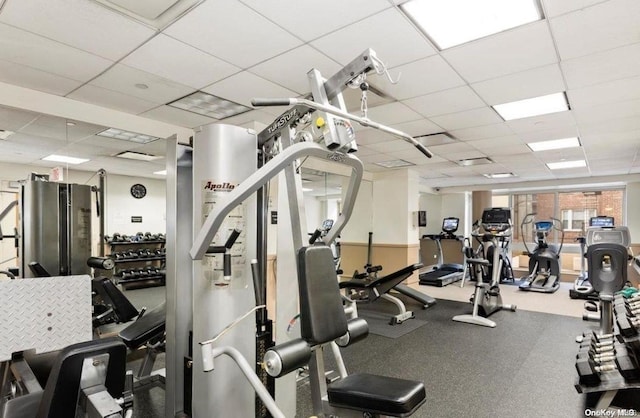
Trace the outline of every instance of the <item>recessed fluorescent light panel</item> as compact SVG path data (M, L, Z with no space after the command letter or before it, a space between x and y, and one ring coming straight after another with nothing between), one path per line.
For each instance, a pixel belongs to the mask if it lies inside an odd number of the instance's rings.
M242 105L204 92L198 91L168 104L170 106L195 113L219 120L244 113L253 109Z
M572 161L563 161L559 162L549 163L546 164L549 169L553 170L560 169L564 169L577 168L586 167L586 161L584 160L574 160Z
M542 15L538 2L534 0L411 0L399 6L409 17L435 44L441 50L458 45L535 21L542 19Z
M388 161L377 162L373 164L375 164L386 168L397 168L411 166L416 165L412 163L404 160L390 160Z
M96 135L111 138L117 139L124 140L136 143L144 144L158 140L160 138L148 135L137 133L127 131L113 128L109 128L105 130L96 134Z
M514 177L516 176L514 174L509 172L510 173L497 173L487 174L483 174L486 178L493 179L498 179Z
M570 137L572 138L567 138L530 143L527 144L530 149L535 152L568 148L579 147L581 143L577 137Z
M116 157L141 161L153 161L162 158L162 157L144 153L129 151L125 151L115 155Z
M494 162L490 159L486 157L478 157L480 158L475 158L460 160L457 163L461 166L472 166L490 164Z
M536 116L570 110L569 109L565 93L561 92L548 95L497 105L492 106L497 113L506 121Z
M42 158L42 160L49 161L66 163L75 165L78 164L84 163L89 161L91 160L87 159L58 155L53 154Z
M153 172L153 174L160 175L167 175L167 173L166 168L165 170L161 170L159 171Z

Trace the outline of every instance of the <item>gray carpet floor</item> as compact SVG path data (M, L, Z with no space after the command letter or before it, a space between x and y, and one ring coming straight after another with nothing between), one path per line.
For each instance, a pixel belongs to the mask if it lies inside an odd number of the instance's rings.
M576 335L595 326L577 318L526 311L496 313L491 317L498 325L493 329L453 322L451 318L455 315L470 312L470 304L439 299L437 304L426 311L407 301L407 309L413 309L418 320L425 321L424 325L396 338L389 338L372 334L366 339L342 351L348 372L364 372L424 381L427 393L427 402L414 416L418 418L440 416L471 417L583 417L587 398L577 393L574 387L576 381L575 356L577 352ZM161 417L164 405L162 389L154 388L147 392L136 393L136 417ZM136 306L153 306L161 300L163 287L124 292ZM302 383L298 387L298 418L313 416L308 384ZM394 313L394 306L382 301L369 307L386 314Z

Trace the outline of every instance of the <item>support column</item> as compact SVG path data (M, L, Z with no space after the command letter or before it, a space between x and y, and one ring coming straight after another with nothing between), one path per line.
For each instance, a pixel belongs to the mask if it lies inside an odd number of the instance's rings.
M492 192L488 191L473 191L472 194L472 222L481 219L482 213L484 209L492 207Z

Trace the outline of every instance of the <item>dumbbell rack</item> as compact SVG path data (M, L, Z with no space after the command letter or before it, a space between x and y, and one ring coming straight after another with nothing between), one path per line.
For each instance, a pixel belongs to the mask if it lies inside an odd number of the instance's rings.
M640 379L635 379L631 380L627 379L617 370L609 370L599 374L600 382L598 385L594 386L583 385L578 381L575 386L576 390L581 394L600 393L597 403L592 409L598 410L608 408L611 404L619 391L640 390ZM615 308L614 312L613 331L614 339L626 349L628 353L636 359L640 359L640 329L630 325L626 314L619 308ZM615 297L614 305L624 303L624 296L618 293ZM636 334L631 336L632 332Z
M108 241L111 251L110 257L114 260L115 265L113 276L116 280L125 290L130 289L165 285L165 275L163 267L166 259L165 254L147 257L125 258L115 258L117 252L131 251L136 252L147 249L151 251L164 248L165 240L142 240L140 241ZM139 268L151 267L149 266L157 267L157 269L163 271L152 274L141 276L137 276L133 273L133 277L123 278L123 273Z

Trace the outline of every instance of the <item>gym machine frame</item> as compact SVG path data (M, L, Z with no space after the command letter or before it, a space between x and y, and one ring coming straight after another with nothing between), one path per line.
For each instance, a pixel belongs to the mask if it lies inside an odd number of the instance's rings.
M202 370L202 356L194 349L194 360L188 360L188 347L197 339L190 340L189 329L196 328L197 323L213 319L198 312L194 302L200 295L195 292L195 285L200 269L198 260L202 259L224 218L235 206L257 191L256 254L262 282L266 276L266 224L267 186L270 179L282 172L279 200L288 206L288 213L281 213L278 225L285 224L290 228L288 236L279 233L278 246L278 272L280 277L285 277L296 267L295 250L302 248L306 234L301 180L295 162L302 157L312 156L330 162L345 164L351 167L353 173L342 213L331 230L322 241L329 245L337 237L351 214L362 175L362 162L347 153L357 150L349 120L389 133L411 143L428 157L432 155L424 146L405 133L346 112L341 92L346 86L373 69L380 74L380 62L373 51L367 50L326 82L316 69L308 73L313 99L253 99L254 106L269 106L294 105L258 136L257 147L260 153L259 169L245 178L215 205L200 228L197 213L196 184L200 180L195 162L198 149L198 138L188 146L178 144L175 138L168 140L167 165L168 178L167 191L167 384L166 416L174 416L184 410L188 402L186 390L189 385L183 371L193 375L193 388L207 380ZM274 416L280 416L269 392L257 388L265 386L262 381L255 382L255 370L244 367L231 348L219 347L213 353L231 355L242 370L226 378L226 388L235 387L248 378L262 401ZM278 298L289 312L277 313L277 323L281 326L294 316L297 309L297 284L281 279L278 283ZM315 110L323 120L323 146L313 142L295 142L308 139L294 135L293 129L310 123L310 116ZM295 408L295 392L293 380L283 384L281 378L276 385L277 407L289 416ZM199 409L213 414L227 402L223 394L208 392ZM243 416L253 415L245 404L234 411ZM321 382L321 377L313 375L317 367L311 367L313 382ZM339 369L345 371L336 348ZM231 321L215 326L217 332ZM240 353L252 363L253 357ZM187 277L194 273L193 285ZM296 297L288 297L292 292L296 292ZM314 399L314 405L323 400ZM285 289L285 295L280 294L281 289ZM194 217L184 216L192 212ZM189 254L184 248L191 248Z

